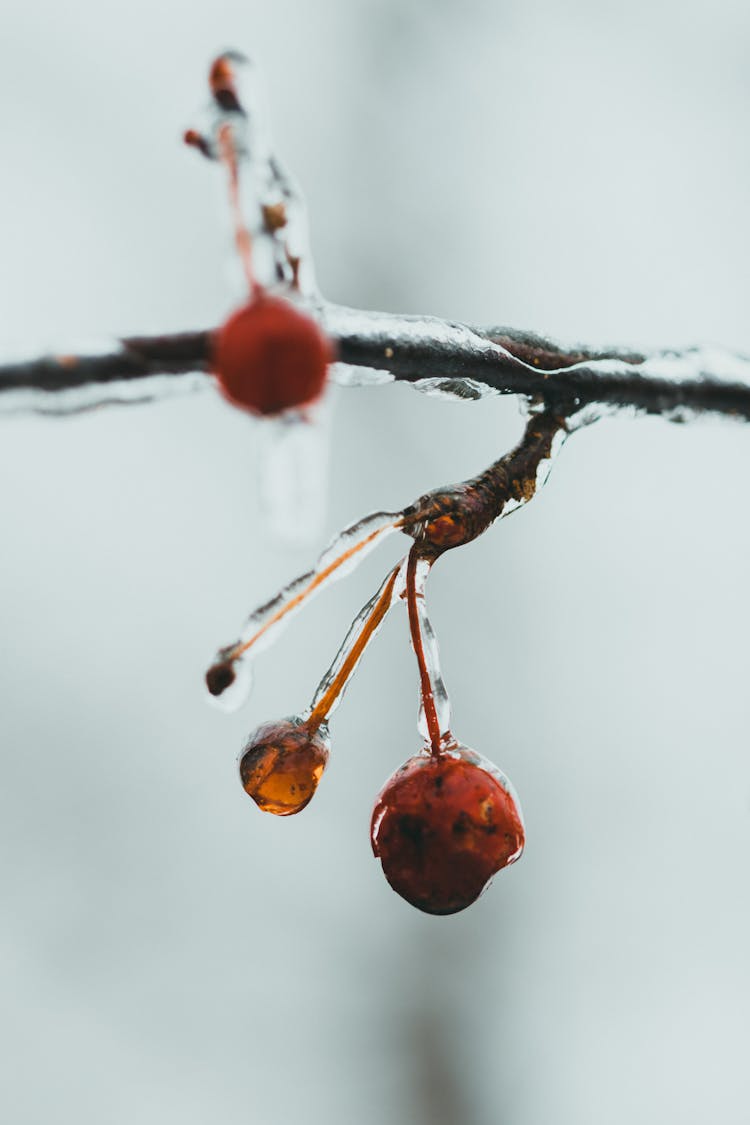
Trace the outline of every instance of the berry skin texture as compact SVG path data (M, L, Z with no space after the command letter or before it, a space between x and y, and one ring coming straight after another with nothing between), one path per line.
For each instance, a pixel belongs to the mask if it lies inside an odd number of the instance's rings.
M330 343L312 317L299 310L286 300L262 294L233 313L215 335L213 346L212 369L222 393L232 404L255 414L267 416L309 404L319 397L325 385L328 364L332 357Z
M374 855L380 858L385 876L392 888L409 903L428 914L445 915L461 911L477 899L494 874L520 857L525 839L521 812L507 780L495 766L464 746L455 745L435 756L427 749L407 761L389 779L376 800L371 825L371 839Z
M328 760L329 751L325 728L321 727L311 734L303 719L294 717L264 724L251 735L243 751L239 764L241 781L245 790L262 811L281 816L293 815L303 810L313 797Z

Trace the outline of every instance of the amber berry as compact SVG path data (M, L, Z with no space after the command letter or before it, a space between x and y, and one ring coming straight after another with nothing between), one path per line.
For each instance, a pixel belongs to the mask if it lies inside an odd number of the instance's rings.
M237 406L259 415L276 415L288 409L307 405L319 397L324 387L331 350L329 342L313 318L285 300L262 293L231 315L214 337L212 368L224 397Z
M495 766L464 746L456 745L434 757L428 749L408 760L387 782L376 801L371 824L371 840L374 854L381 859L383 871L391 887L412 905L430 914L444 915L461 911L477 899L494 874L518 858L524 847L524 829L520 810L509 783Z
M239 764L241 780L245 790L263 811L282 816L299 813L312 799L327 763L329 751L326 728L322 726L311 733L303 718L293 717L264 724L251 735L243 751Z

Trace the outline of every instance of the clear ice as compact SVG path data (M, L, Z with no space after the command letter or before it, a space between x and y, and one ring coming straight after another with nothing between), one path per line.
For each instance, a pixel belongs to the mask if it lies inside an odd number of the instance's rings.
M327 706L323 717L327 720L339 704L351 678L358 667L367 645L371 642L380 630L389 610L403 595L406 584L406 558L391 571L376 593L357 614L332 664L319 684L308 713L313 713L324 701L333 684L341 677L336 694ZM381 617L366 630L380 602Z
M417 559L415 580L416 602L424 656L431 688L441 738L443 742L451 738L451 709L449 697L440 666L438 642L428 615L425 598L426 583L431 567L430 561L425 559ZM426 744L430 746L431 738L426 718L423 695L420 689L420 699L418 721L418 729Z
M237 659L232 666L235 676L234 681L218 695L213 694L206 689L205 695L210 705L227 714L234 713L244 705L250 696L253 685L253 674L250 660Z
M259 504L269 529L278 540L295 545L309 543L317 534L324 520L326 510L328 462L328 435L326 414L317 411L315 417L305 422L288 419L265 419L257 424L258 444L257 467Z
M222 107L213 97L194 121L193 130L203 140L203 153L213 160L223 160L223 139L229 132L236 160L238 203L246 229L251 238L253 270L256 280L267 289L289 286L296 280L295 290L302 297L315 298L318 292L311 258L305 201L299 187L273 152L261 79L257 64L250 59L231 52L227 57L231 61L241 110ZM266 220L267 208L284 208L285 224L277 230L269 230ZM295 279L291 259L299 260L299 270Z
M217 662L231 661L236 668L240 661L246 664L275 641L288 623L311 598L336 581L353 571L360 563L385 537L400 527L400 513L377 512L351 525L336 537L321 555L315 567L296 578L271 599L254 611L248 619L237 643L218 651Z

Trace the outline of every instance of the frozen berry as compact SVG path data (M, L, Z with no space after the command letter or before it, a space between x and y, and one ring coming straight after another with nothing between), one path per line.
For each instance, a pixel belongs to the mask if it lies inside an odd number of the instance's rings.
M183 135L183 140L186 145L197 149L206 157L211 157L211 149L205 137L197 131L193 129L187 129Z
M207 671L205 675L205 681L209 692L212 696L217 697L227 690L236 680L236 673L230 660L225 660L213 664Z
M214 342L212 367L224 396L235 405L260 415L276 415L287 409L309 404L320 396L326 380L327 366L331 358L330 344L314 319L285 300L262 294L231 315L217 333Z
M299 813L311 800L326 766L329 752L326 729L322 726L312 733L303 719L295 717L264 724L251 735L241 757L239 765L243 787L263 811L282 816Z
M247 62L243 55L236 52L228 52L217 57L212 63L209 74L209 85L216 102L226 111L241 112L241 107L236 88L236 76L233 64Z
M436 756L426 750L408 760L387 782L376 801L371 824L371 840L374 854L381 859L383 871L391 887L412 905L428 913L441 915L458 912L476 900L494 874L520 857L524 844L524 829L520 810L508 781L496 767L466 747L456 745Z

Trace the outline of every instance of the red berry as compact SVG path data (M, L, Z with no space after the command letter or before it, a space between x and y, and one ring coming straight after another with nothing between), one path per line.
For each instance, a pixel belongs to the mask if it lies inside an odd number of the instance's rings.
M371 838L374 854L381 859L383 871L391 887L408 902L427 913L443 915L458 912L476 900L494 874L521 856L525 839L521 813L507 780L492 764L464 746L457 745L435 756L426 750L408 760L387 782L375 803L371 826Z
M263 724L252 734L243 752L239 765L243 787L263 811L283 816L299 813L311 800L327 763L329 751L325 728L321 727L311 733L303 719L296 717Z
M231 315L217 333L214 342L212 367L224 396L235 405L260 415L273 415L293 407L300 407L317 399L323 390L331 351L329 342L313 318L283 299L262 294Z

